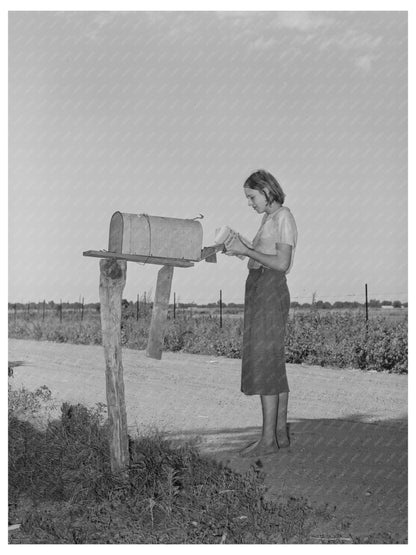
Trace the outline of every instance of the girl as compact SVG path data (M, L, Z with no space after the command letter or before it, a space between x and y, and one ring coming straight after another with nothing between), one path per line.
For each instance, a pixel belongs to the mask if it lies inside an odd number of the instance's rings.
M251 175L244 184L244 191L250 207L260 214L264 214L260 227L253 241L252 248L243 242L240 235L236 234L225 242L226 253L232 255L244 255L250 258L248 264L249 274L246 282L245 297L241 391L247 395L260 394L263 419L262 435L259 440L247 446L239 453L243 456L256 456L276 453L278 449L288 447L290 443L287 431L287 414L289 387L286 374L284 344L286 324L290 305L290 298L285 276L292 268L297 239L297 230L295 221L289 209L283 206L285 195L277 180L267 171L259 170Z

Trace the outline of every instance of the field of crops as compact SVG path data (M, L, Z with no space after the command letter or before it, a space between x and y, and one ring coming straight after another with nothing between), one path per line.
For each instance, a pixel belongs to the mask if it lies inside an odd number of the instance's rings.
M335 367L351 367L360 369L404 373L408 372L408 335L407 310L371 312L367 322L363 310L297 310L291 312L288 324L286 346L286 360L290 363L301 363ZM237 358L241 356L243 321L242 314L224 314L221 325L217 314L210 312L182 311L174 318L170 313L167 324L164 349L172 351L182 351L197 354L216 355ZM37 313L9 314L9 337L24 338L81 344L101 344L100 316L98 312L87 312L81 321L78 312L64 313L62 322L55 312L49 312L43 318ZM137 318L134 311L126 309L123 313L122 326L122 341L125 348L146 349L151 315L150 311Z

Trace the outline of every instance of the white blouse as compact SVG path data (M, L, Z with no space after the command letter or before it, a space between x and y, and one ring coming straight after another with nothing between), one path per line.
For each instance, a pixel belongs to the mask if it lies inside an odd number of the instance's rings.
M273 213L264 215L259 229L253 240L253 248L257 251L266 254L277 254L276 244L279 243L287 244L292 246L291 260L286 274L288 274L293 265L294 256L297 242L297 229L295 220L291 212L286 206L282 206ZM262 264L250 258L248 264L249 269L261 268Z

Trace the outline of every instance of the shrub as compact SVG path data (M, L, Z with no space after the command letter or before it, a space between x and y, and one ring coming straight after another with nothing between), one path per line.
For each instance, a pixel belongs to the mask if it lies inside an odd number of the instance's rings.
M53 409L51 390L45 385L38 388L33 392L23 387L14 390L9 382L8 387L8 413L9 419L12 417L28 420L33 420L39 416L44 417L45 410L47 412Z

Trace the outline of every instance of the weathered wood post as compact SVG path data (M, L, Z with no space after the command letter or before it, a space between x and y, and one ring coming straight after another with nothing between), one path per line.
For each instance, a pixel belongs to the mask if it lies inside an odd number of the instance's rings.
M366 322L368 322L368 287L366 282L365 287L365 306Z
M106 368L106 391L109 423L110 427L110 446L111 468L114 473L123 473L127 468L129 461L127 422L122 360L121 339L121 308L122 294L126 281L126 270L127 264L126 260L102 259L100 263L100 277L99 292L101 307L102 345L103 343Z
M219 305L220 313L220 328L222 328L222 290L220 289Z
M161 360L162 355L163 343L169 305L169 302L174 266L164 265L158 273L156 289L151 321L148 344L146 354L149 357Z

